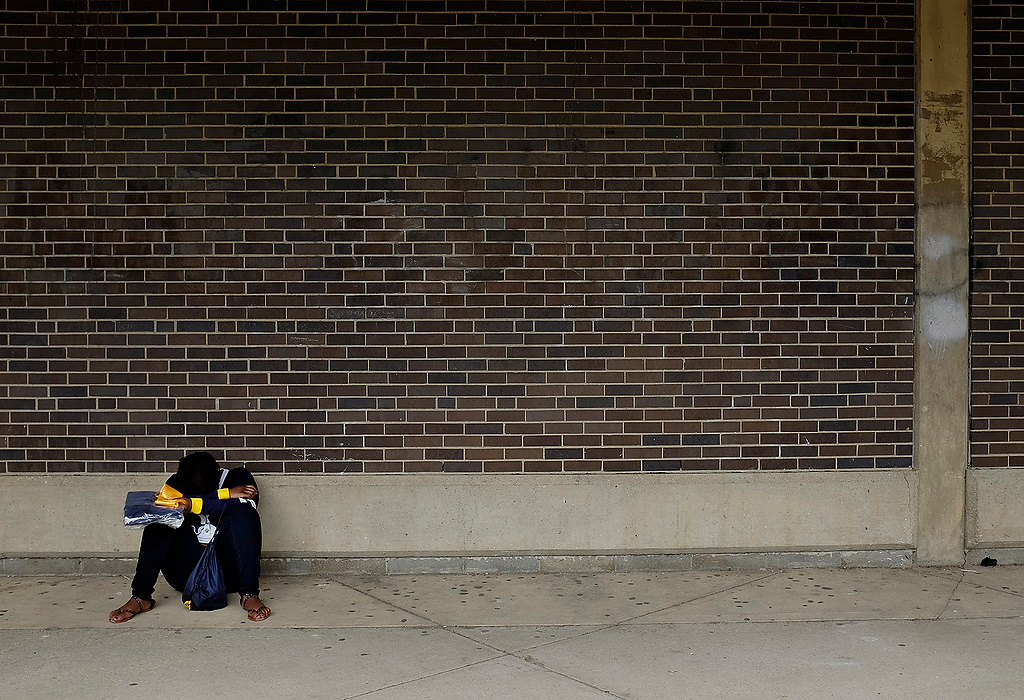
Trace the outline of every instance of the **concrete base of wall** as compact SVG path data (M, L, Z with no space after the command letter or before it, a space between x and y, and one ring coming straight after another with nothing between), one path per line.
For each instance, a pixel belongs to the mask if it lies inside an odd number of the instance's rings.
M526 573L820 567L901 567L915 564L916 471L895 471L827 472L529 475L304 476L261 476L261 511L265 534L265 572L271 574ZM0 575L132 575L140 533L120 524L125 492L158 488L159 475L28 475L0 474ZM965 564L976 566L987 557L1003 564L1024 564L1024 469L969 470L966 485Z
M629 474L310 476L270 475L259 477L267 572L355 571L390 573L489 571L595 571L794 566L905 565L912 560L916 505L916 474L911 470L886 471ZM132 490L156 490L162 481L159 475L52 474L42 475L0 475L0 536L3 573L130 573L141 533L122 525L124 494Z
M1024 469L1000 469L975 469L968 472L966 487L966 546L968 550L1024 549Z
M262 572L267 575L322 575L483 574L580 573L654 571L875 567L900 568L913 566L913 550L883 551L783 552L670 554L662 555L553 556L439 557L383 557L265 556L262 561ZM108 575L133 576L136 558L120 556L97 556L91 557L51 555L28 557L0 557L0 575L19 576L65 576Z
M984 559L989 559L1001 565L1024 565L1024 469L1000 469L976 469L968 471L966 485L965 564L978 567Z
M984 565L1024 565L1024 548L982 548L969 550L965 560L965 564L972 567L981 566L983 561L990 560Z

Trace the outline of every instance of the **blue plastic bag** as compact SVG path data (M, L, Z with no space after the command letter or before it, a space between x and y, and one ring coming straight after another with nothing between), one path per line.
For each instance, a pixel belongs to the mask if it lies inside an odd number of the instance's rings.
M216 551L215 540L206 546L195 567L189 577L182 593L182 601L189 610L207 611L221 609L227 606L226 584Z
M147 491L136 491L127 493L124 512L124 523L127 528L140 528L152 524L163 524L175 529L181 526L184 521L184 515L181 510L155 505L156 493Z

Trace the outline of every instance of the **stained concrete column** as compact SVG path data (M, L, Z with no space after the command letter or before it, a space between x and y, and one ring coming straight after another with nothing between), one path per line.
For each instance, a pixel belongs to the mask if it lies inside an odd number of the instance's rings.
M915 378L914 463L919 473L917 559L920 564L948 564L962 561L964 553L964 527L965 483L969 452L969 336L968 332L970 211L970 0L918 0L917 4L916 235Z

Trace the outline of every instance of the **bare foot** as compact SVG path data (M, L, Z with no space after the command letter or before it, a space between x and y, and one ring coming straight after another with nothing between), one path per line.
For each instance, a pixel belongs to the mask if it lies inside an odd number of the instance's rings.
M241 597L241 605L247 612L248 620L256 622L267 619L271 613L270 608L263 604L257 595L251 594L246 594Z
M151 610L155 604L155 601L142 599L136 596L132 596L125 604L110 613L109 620L113 623L120 623L128 621L132 619L137 615Z

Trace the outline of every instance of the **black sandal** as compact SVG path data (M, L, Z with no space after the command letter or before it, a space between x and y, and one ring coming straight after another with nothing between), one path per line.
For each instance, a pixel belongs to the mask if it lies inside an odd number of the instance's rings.
M143 600L136 595L132 595L130 600L113 612L122 615L127 614L130 616L125 619L116 621L111 619L111 622L122 623L130 621L137 615L150 611L155 606L155 599L147 599L150 604L149 608L143 607ZM139 610L135 611L126 608L130 601L135 601L138 606Z
M240 604L247 613L249 620L255 622L266 620L270 616L271 612L270 608L263 604L257 594L248 593L240 596ZM262 603L259 607L252 609L244 607L251 598L255 598Z

